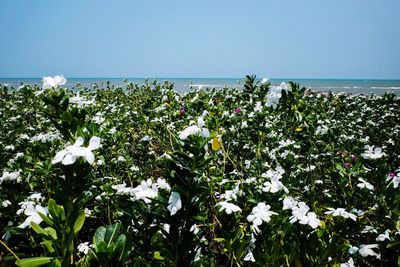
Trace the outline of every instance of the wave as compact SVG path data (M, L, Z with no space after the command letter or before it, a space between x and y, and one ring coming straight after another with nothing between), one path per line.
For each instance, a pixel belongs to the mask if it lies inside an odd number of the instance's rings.
M372 89L387 90L399 90L400 88L400 87L390 86L386 86L388 87L384 86L378 87L380 86L376 87L369 87Z

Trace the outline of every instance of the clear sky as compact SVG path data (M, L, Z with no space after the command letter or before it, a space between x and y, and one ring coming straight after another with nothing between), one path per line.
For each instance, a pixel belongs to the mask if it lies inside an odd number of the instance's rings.
M0 0L0 77L40 77L59 74L70 77L242 77L246 74L256 74L261 77L282 78L369 78L400 79L400 0L394 0L169 0L58 0Z

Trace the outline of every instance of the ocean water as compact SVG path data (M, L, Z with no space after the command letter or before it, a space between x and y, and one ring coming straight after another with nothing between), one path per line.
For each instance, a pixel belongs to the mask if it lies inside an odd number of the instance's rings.
M282 82L292 81L300 84L300 85L312 90L326 92L342 92L360 94L371 94L382 95L386 92L393 92L400 97L400 80L379 80L357 79L302 79L280 78L278 79L271 79L271 85L278 85ZM193 89L212 87L218 88L229 87L234 87L239 89L243 87L244 82L244 78L147 78L149 82L156 80L160 82L167 80L173 83L176 91L183 92ZM123 78L67 78L66 88L74 89L78 83L89 88L95 83L105 86L107 81L116 86L124 86L126 83ZM6 85L15 89L19 87L21 83L26 84L41 84L41 78L0 78L0 84ZM145 82L146 78L126 78L127 82L142 84Z

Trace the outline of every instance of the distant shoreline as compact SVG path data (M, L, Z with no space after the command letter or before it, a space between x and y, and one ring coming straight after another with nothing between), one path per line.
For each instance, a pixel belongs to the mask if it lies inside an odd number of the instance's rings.
M244 78L147 78L149 79L141 78L67 78L67 83L65 86L70 89L76 89L77 83L83 87L92 88L92 84L97 84L101 87L107 86L107 81L111 85L124 87L128 83L142 84L146 81L150 83L154 81L161 82L168 81L174 84L174 89L178 92L186 92L193 89L218 88L230 87L231 88L242 88L244 83ZM270 80L272 85L278 85L282 82L287 82L292 81L300 84L300 86L305 87L314 91L339 93L340 92L355 94L371 94L382 95L386 92L393 92L400 97L400 80L368 79L295 79L294 78L282 79L274 78ZM20 86L21 82L25 84L34 84L41 85L42 78L0 78L0 84L6 84L10 87L17 88Z

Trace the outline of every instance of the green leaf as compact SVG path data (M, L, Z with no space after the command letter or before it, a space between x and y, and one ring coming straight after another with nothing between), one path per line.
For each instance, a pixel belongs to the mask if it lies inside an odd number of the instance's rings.
M49 212L53 218L54 219L56 218L60 220L61 221L65 221L65 212L63 207L59 205L57 205L54 199L49 199L48 208Z
M37 234L42 235L45 237L48 237L48 233L40 226L34 222L31 222L30 224L32 228Z
M108 247L113 241L113 240L117 234L121 226L121 224L118 223L108 226L106 231L104 240L107 244Z
M116 244L115 249L118 250L119 250L119 249L124 247L126 243L126 236L124 234L120 234L122 235L118 236L117 241L114 243Z
M96 231L93 239L93 243L95 246L99 246L100 242L103 241L104 241L106 232L106 228L103 226L99 227Z
M49 226L54 227L54 222L50 219L52 218L50 218L44 214L40 213L41 212L37 212L39 215Z
M153 254L153 258L156 260L163 261L164 259L164 257L162 257L159 251L155 251Z
M50 236L55 240L59 239L58 238L57 233L55 229L50 227L48 227L43 230L48 233L49 237Z
M78 216L77 220L76 220L74 225L73 228L74 233L77 234L81 229L84 223L85 219L85 212L83 211L82 210Z
M52 257L35 257L33 258L29 258L16 261L15 265L26 267L31 267L40 266L51 263L52 262L54 258Z

